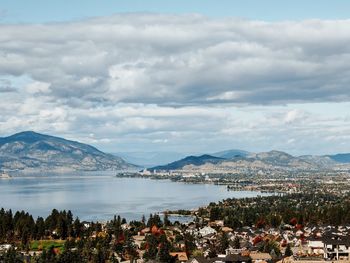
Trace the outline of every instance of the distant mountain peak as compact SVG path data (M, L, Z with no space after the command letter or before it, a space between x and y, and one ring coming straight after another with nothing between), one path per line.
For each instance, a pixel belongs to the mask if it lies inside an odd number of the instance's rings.
M218 152L211 154L213 156L222 158L226 159L230 159L240 157L245 157L251 154L250 152L244 150L234 149L229 149L231 150L227 150Z
M204 154L199 156L195 156L191 155L177 161L170 163L166 165L158 166L148 169L151 170L174 170L181 169L187 165L196 165L194 166L202 165L207 163L211 163L215 164L225 160L225 159L206 154Z
M51 169L86 170L115 170L136 167L129 164L119 157L104 153L92 146L74 141L67 140L63 138L46 135L31 131L23 131L7 137L0 138L0 169Z
M15 138L41 138L46 136L46 135L38 133L34 131L25 131L21 132L14 134L8 137Z
M338 153L340 154L328 155L326 156L328 157L335 161L339 163L350 163L350 153Z
M41 133L40 133L30 130L28 131L24 131L16 133L10 136L13 137L29 136L37 137L47 136L49 136Z
M224 158L216 157L208 154L205 154L197 156L194 155L188 156L183 159L222 159Z
M228 150L210 155L206 154L198 156L188 156L184 158L166 165L153 167L150 170L166 171L175 170L204 171L208 172L209 168L212 172L223 171L228 172L238 170L246 171L250 169L253 173L260 169L292 170L305 170L332 169L337 167L340 162L346 163L350 163L350 154L344 154L332 156L294 156L285 152L277 150L273 150L266 152L254 153L250 153L243 151L241 154L240 150ZM215 154L219 154L222 156L226 156L226 158L216 157Z

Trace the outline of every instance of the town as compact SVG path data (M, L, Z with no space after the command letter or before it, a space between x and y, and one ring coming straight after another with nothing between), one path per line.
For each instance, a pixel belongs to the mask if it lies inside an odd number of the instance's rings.
M308 191L304 193L298 193L239 199L229 199L190 211L166 211L162 214L152 214L137 221L127 221L117 216L107 222L82 222L69 211L58 211L54 209L46 219L40 217L35 220L26 212L17 212L13 215L12 211L0 210L0 262L171 262L189 262L193 263L212 262L250 262L254 263L271 262L322 262L331 260L333 262L350 262L350 197L347 193L340 195ZM186 222L172 221L170 219L173 213L187 215L190 220Z
M169 180L177 182L200 184L207 184L226 185L228 190L239 191L258 191L268 193L279 193L284 194L309 192L309 191L339 195L343 195L349 192L348 188L350 172L349 169L337 171L317 171L289 172L272 170L268 172L259 170L256 174L244 172L238 173L228 173L224 174L212 172L195 172L179 170L177 171L150 171L145 169L138 172L123 172L117 173L116 177L145 178L159 180Z

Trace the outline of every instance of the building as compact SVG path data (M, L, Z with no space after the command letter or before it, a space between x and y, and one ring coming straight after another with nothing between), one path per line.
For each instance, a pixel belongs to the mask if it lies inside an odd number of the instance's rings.
M344 236L338 235L334 235L330 236L327 236L323 238L324 248L324 257L325 259L338 260L350 260L350 238L348 235Z

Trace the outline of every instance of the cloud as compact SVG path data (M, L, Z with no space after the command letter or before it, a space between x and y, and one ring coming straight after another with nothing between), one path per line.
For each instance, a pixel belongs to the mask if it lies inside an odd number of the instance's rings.
M302 120L305 116L304 112L300 111L301 110L293 109L295 110L288 111L285 116L284 121L286 124L290 124L297 121Z
M49 86L50 88L50 84L49 83L41 82L36 81L36 82L29 83L26 87L26 91L31 94L44 93L49 93L50 91Z
M350 20L310 20L298 22L267 22L232 19L213 19L197 15L172 15L137 14L133 15L117 15L109 17L90 19L76 22L56 23L37 25L0 25L0 70L3 74L16 76L27 75L36 82L50 85L49 95L66 101L73 104L78 100L94 103L114 104L115 102L186 105L210 103L262 104L274 104L337 101L349 101L350 97L348 90L350 61Z
M0 25L0 94L2 101L0 105L0 120L1 134L6 135L22 130L34 130L95 144L104 150L112 152L149 149L180 152L211 152L228 148L240 148L255 151L277 149L303 154L336 151L346 151L350 146L347 137L350 132L349 111L350 94L348 84L350 80L350 20L311 20L296 22L269 22L232 19L214 19L196 15L178 15L130 14L60 23L36 24Z
M17 90L12 84L10 80L4 79L0 79L0 93L7 93L16 92Z

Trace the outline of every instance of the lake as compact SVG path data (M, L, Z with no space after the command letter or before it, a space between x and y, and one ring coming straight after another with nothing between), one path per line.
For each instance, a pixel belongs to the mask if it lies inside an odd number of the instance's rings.
M27 211L36 217L41 216L46 217L54 207L59 210L71 210L74 216L78 216L82 220L106 221L112 219L116 213L129 220L135 219L140 220L143 214L147 217L150 213L162 212L166 210L191 209L231 197L240 198L267 195L259 192L243 191L227 191L225 186L206 184L188 184L166 180L155 180L139 178L116 178L113 173L90 173L84 176L80 175L40 176L15 177L11 179L0 179L0 207L14 211L21 210Z

